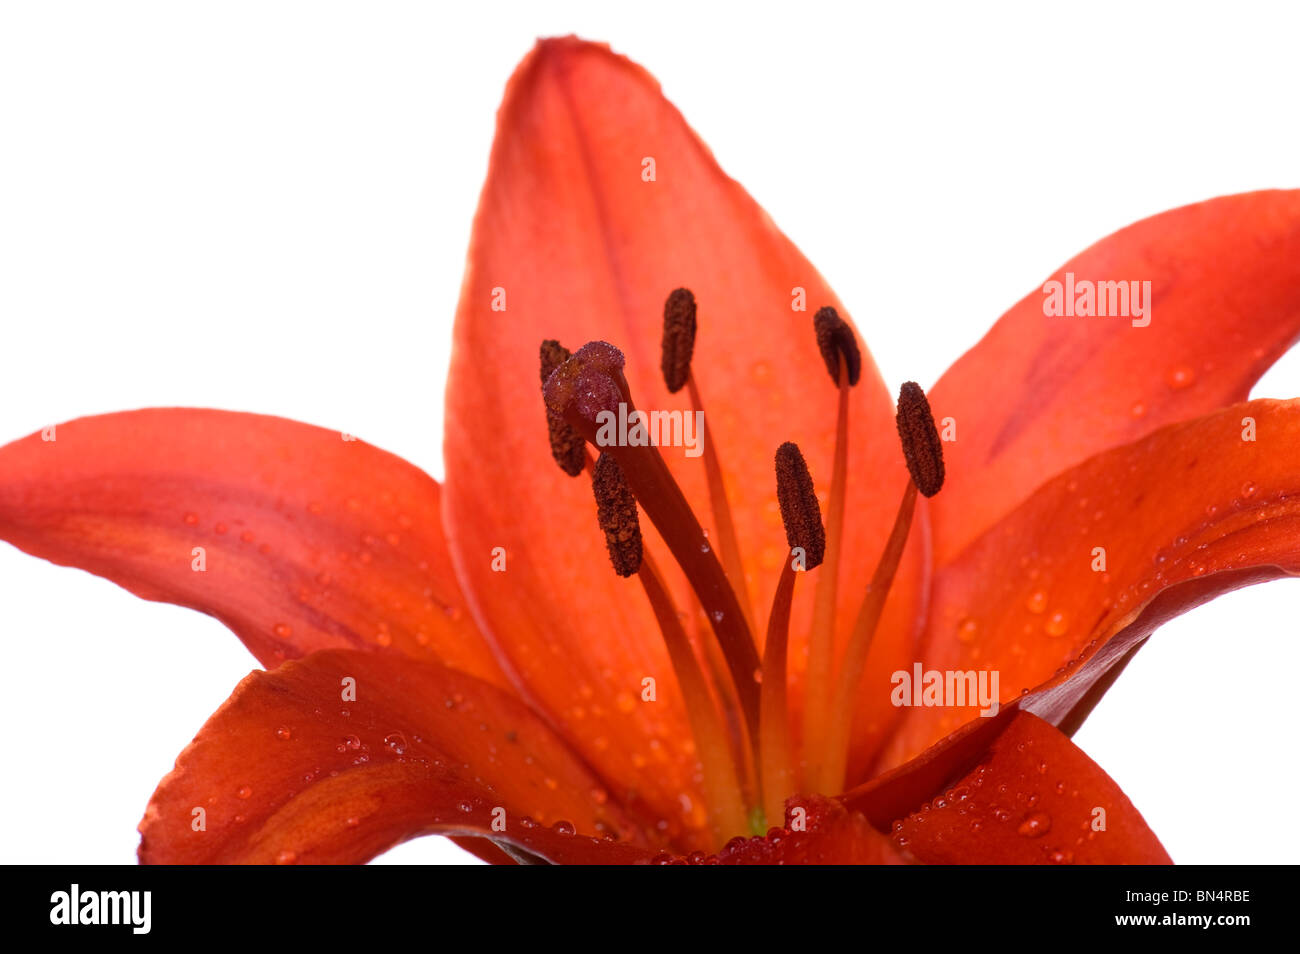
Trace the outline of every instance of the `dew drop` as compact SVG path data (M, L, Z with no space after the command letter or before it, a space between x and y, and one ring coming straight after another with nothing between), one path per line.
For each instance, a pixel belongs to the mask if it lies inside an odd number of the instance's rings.
M193 512L188 512L184 514L183 520L186 525L193 526L198 524L199 520L198 514Z
M552 830L557 834L561 835L570 836L574 835L577 831L571 822L561 820L557 822L552 826Z
M291 627L287 624L282 622L274 625L273 630L276 637L283 639L287 638L291 635L292 631Z
M384 745L397 755L403 755L407 747L407 741L403 734L399 732L393 732L383 738Z
M1041 590L1037 590L1030 595L1026 603L1026 607L1030 613L1041 613L1045 610L1047 603L1047 594Z
M1169 370L1166 376L1166 381L1169 387L1175 390L1180 390L1190 386L1195 382L1195 372L1190 366L1180 365Z
M252 791L251 786L243 785L236 792L236 796L241 799L246 799L251 797Z
M1018 827L1017 832L1022 836L1030 838L1042 837L1051 829L1051 817L1041 812L1036 812L1026 817Z
M720 610L715 610L712 615L715 622L721 623L724 619L725 615L724 611Z
M1136 402L1131 406L1130 411L1131 416L1135 418L1142 418L1146 413L1146 407L1144 403L1140 402Z
M1242 485L1241 492L1244 499L1251 499L1258 493L1258 488L1256 484L1248 481Z
M276 857L276 864L281 865L286 865L295 863L296 859L296 853L291 850L281 850Z
M957 638L960 642L969 644L977 638L979 626L977 621L970 617L965 617L958 625L956 634Z
M460 801L457 806L460 811L464 813L468 813L472 812L473 808L472 804L467 801Z
M1047 635L1051 637L1058 637L1064 634L1068 630L1069 624L1068 617L1063 612L1056 612L1051 615L1047 621L1044 628Z
M282 725L276 729L275 734L278 739L283 740L289 740L291 737L291 731L289 727Z

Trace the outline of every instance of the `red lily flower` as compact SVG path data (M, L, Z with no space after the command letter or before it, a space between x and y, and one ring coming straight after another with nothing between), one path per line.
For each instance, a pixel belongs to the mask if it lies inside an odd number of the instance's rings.
M1017 305L928 394L934 418L953 421L960 439L942 443L946 480L933 497L905 398L900 451L894 403L850 325L825 316L820 343L796 301L847 312L820 276L711 156L645 71L601 46L565 39L539 42L509 83L471 246L448 385L445 488L397 457L330 431L275 418L211 410L155 409L79 419L0 448L0 536L33 555L100 574L143 597L193 607L225 621L262 664L211 718L159 786L140 825L142 862L357 862L426 832L452 835L486 859L618 863L684 858L728 862L1168 862L1168 855L1117 785L1068 739L1144 640L1166 618L1230 589L1297 571L1300 405L1246 399L1251 382L1294 341L1300 325L1300 192L1266 192L1222 198L1155 216L1112 235L1065 265L1054 278L1151 281L1158 316L1143 328L1122 320L1046 318L1039 288ZM562 475L548 450L536 352L540 341L613 342L623 351L581 350L552 374L545 395L558 426L588 423L560 379L625 385L643 408L708 409L706 455L615 453L620 474L655 528L627 567L645 586L610 572L606 538L593 527L591 484ZM921 670L999 672L1001 709L895 705L892 675ZM661 345L664 296L688 286L699 306L693 356ZM796 585L786 552L822 525L806 475L827 486L825 560ZM625 543L635 514L606 466L606 531ZM797 441L806 472L787 454L779 503L770 456L782 440ZM785 661L765 653L761 684L743 671L789 629ZM693 557L694 516L713 532Z

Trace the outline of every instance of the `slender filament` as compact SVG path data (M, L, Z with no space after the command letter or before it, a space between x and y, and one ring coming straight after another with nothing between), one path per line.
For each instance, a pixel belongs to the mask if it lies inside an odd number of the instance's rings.
M914 513L917 493L916 483L909 480L899 507L894 526L860 607L840 671L832 706L826 742L816 769L814 790L821 792L839 792L843 790L857 689L863 673L868 653L892 583L904 552Z
M722 720L709 693L705 678L678 616L677 611L650 556L646 552L638 574L661 629L678 684L681 689L702 769L704 790L709 810L709 822L716 841L720 844L729 837L746 829L748 815L742 801L738 775Z
M803 773L806 780L813 771L809 763L825 744L832 694L832 668L835 645L834 637L840 556L842 550L847 474L849 397L851 388L847 364L840 354L839 395L833 462L826 523L826 554L816 582L807 671L803 736Z
M784 824L784 805L787 798L794 794L795 788L790 752L787 699L787 652L790 614L795 578L794 561L787 560L779 579L769 619L763 659L760 732L762 799L768 825L779 826Z

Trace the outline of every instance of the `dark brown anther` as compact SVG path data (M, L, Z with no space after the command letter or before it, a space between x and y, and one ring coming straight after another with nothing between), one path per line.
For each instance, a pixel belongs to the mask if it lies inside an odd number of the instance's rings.
M856 387L861 373L861 356L852 328L841 318L833 307L826 306L819 309L813 318L817 344L833 381L840 385L840 358L843 357L848 373L848 384Z
M570 476L576 476L582 472L586 458L583 438L559 414L547 407L548 434L552 456L561 469ZM569 351L556 340L546 339L540 345L540 375L543 388L553 372L571 356Z
M775 458L777 485L777 497L790 548L801 547L805 554L805 569L812 569L822 563L825 550L825 533L814 485L805 461L797 445L787 441L778 448Z
M608 552L615 571L622 577L629 577L640 569L642 558L642 541L636 502L618 462L608 453L601 453L593 469L592 483L597 505L598 522L605 535Z
M941 489L945 475L941 442L925 392L915 382L907 382L900 388L896 420L905 460L913 481L920 493L931 498Z
M697 327L697 311L694 295L688 288L678 288L669 295L664 306L661 365L666 385L670 393L675 393L685 386L689 375Z

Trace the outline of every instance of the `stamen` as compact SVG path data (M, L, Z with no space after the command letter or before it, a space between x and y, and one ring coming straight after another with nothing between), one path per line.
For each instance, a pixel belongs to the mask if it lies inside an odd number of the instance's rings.
M841 318L832 306L823 306L814 316L814 327L818 346L832 380L838 385L842 382L840 358L847 367L848 382L852 387L858 383L861 369L861 356L852 328Z
M665 303L662 342L661 367L669 393L677 393L686 383L689 375L697 326L696 303L692 292L685 288L678 288L669 295Z
M787 695L787 653L790 615L796 566L811 569L819 565L824 555L825 537L813 483L802 455L795 444L787 442L778 449L776 456L777 495L791 551L803 550L803 557L787 561L779 580L770 615L764 652L760 726L763 805L769 824L782 824L785 800L796 791L790 753Z
M905 459L913 481L924 496L932 497L941 489L945 475L941 442L926 395L915 382L907 382L900 388L896 421Z
M904 492L892 531L862 602L841 667L832 705L829 732L818 765L816 791L841 791L844 785L857 691L890 588L902 558L913 518L918 490L931 497L941 488L944 477L941 444L927 400L921 388L913 382L906 382L900 390L896 419L904 454L911 477Z
M747 813L741 797L737 769L730 750L725 729L708 691L707 685L673 603L648 552L640 566L639 578L660 626L679 687L682 693L702 769L703 785L709 809L711 827L718 844L747 829Z
M552 456L561 469L570 476L576 476L583 471L585 460L585 445L580 435L558 414L547 406L548 433ZM540 374L543 387L554 370L570 357L570 352L554 339L547 339L542 342L540 348Z
M759 710L758 671L759 661L745 616L711 545L655 446L620 444L604 448L616 458L636 499L668 545L696 593L725 656L751 736L757 736ZM548 406L562 415L588 441L599 448L597 416L603 412L617 416L619 402L624 403L629 417L635 410L623 371L622 352L603 341L586 344L551 375L544 390Z
M839 395L827 520L827 565L817 577L810 633L802 750L805 778L810 774L809 764L824 745L833 693L832 673L835 642L836 609L847 483L847 460L849 445L848 421L850 389L859 380L861 359L852 330L832 307L822 307L813 318L819 347L829 368L834 361L831 377L838 385Z
M614 568L619 576L628 577L637 572L641 566L643 550L636 503L618 464L608 453L601 453L592 471L592 483L597 505L598 522L605 535L607 548Z
M677 393L683 385L688 386L693 410L703 416L704 408L697 384L691 371L691 361L697 329L697 307L693 293L687 288L678 288L669 295L664 307L661 366L669 393ZM716 448L711 438L703 438L709 433L705 417L705 426L701 430L701 436L706 478L717 544L725 571L736 593L752 634L756 632L742 559Z
M805 569L812 569L820 565L824 559L826 539L814 485L805 461L797 445L787 441L778 448L775 458L778 502L789 545L803 550L806 558Z

